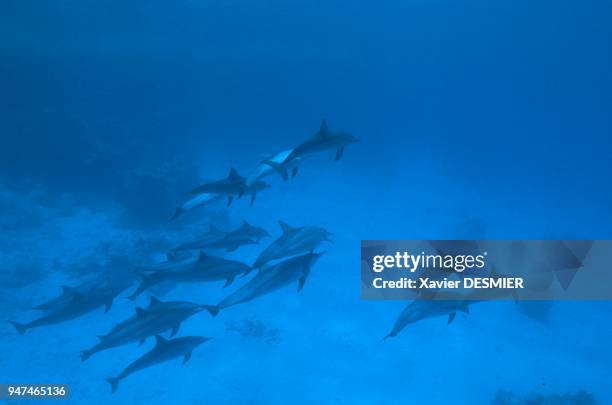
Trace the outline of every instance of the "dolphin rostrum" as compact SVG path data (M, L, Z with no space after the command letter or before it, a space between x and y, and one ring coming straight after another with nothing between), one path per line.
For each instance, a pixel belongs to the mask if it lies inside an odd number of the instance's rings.
M81 352L80 357L84 361L94 354L98 352L136 342L144 343L147 338L164 332L170 330L172 338L178 331L182 322L195 314L199 313L204 307L194 303L183 301L171 301L163 302L154 297L151 297L150 304L146 309L142 308L136 308L136 314L133 316L119 323L109 331L106 335L98 336L99 342L91 348Z
M296 158L331 149L336 151L334 162L341 159L343 155L344 149L347 145L358 142L359 140L351 134L344 132L334 132L328 129L327 123L325 118L323 118L318 132L298 146L289 154L285 161L288 162Z
M119 382L128 376L138 371L170 360L179 357L183 357L183 365L191 358L193 350L203 343L213 338L198 336L190 336L173 339L166 339L156 334L156 344L154 348L139 358L129 365L116 377L105 379L110 384L113 393L117 390Z
M327 252L323 251L319 253L309 253L302 255L293 257L286 260L262 269L256 276L240 288L225 298L216 305L208 305L203 307L210 312L212 316L216 316L220 310L242 303L245 303L254 299L268 294L294 282L298 281L298 293L302 289L310 273L311 268L322 255Z
M168 271L159 271L143 276L143 280L135 292L129 298L134 299L144 291L157 284L165 282L183 283L192 282L205 282L225 280L225 287L231 284L237 275L246 274L252 269L249 266L241 262L208 255L200 251L200 256L195 262L174 270Z
M22 336L29 329L42 326L56 324L71 320L86 314L100 307L105 306L105 313L111 308L113 300L123 291L132 285L132 281L123 283L108 281L97 287L89 290L85 293L81 293L76 289L71 287L63 286L63 297L60 301L56 301L53 306L46 310L45 315L28 323L24 324L13 321L10 322Z
M421 320L433 317L442 316L448 316L447 324L450 324L455 318L457 311L469 313L468 302L463 300L449 300L445 301L421 300L416 300L408 304L399 316L394 325L391 331L383 340L395 336L399 333L409 324L415 323Z
M333 234L322 228L314 226L293 227L280 220L278 222L282 230L283 234L270 245L260 253L252 268L259 268L270 261L307 252L312 252L318 245L324 241L330 241L329 237Z

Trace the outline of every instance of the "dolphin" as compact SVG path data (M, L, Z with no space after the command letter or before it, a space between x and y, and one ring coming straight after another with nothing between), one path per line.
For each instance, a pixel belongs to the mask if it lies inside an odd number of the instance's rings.
M309 253L293 257L281 262L267 267L261 271L252 279L240 288L225 298L216 305L204 305L205 309L209 311L212 316L216 316L220 310L239 304L248 302L256 298L269 294L274 291L294 282L298 281L298 293L302 289L304 285L312 267L326 251L318 253Z
M201 248L208 249L222 249L228 252L232 252L245 245L258 244L258 241L254 240L250 238L242 237L244 238L236 238L226 239L226 238L206 244Z
M105 283L84 293L79 292L77 289L63 286L63 304L59 304L57 300L43 316L28 323L24 324L13 321L9 321L22 336L29 329L42 326L56 324L71 320L86 314L104 305L106 313L111 308L113 300L123 291L132 285L132 281L123 283Z
M238 173L233 167L226 178L219 180L203 184L190 191L192 195L209 194L220 196L224 196L228 198L228 207L232 203L234 196L240 197L244 194L246 185L246 179L238 174Z
M143 344L148 337L170 330L172 338L178 331L182 322L203 310L204 306L193 303L184 301L171 301L163 302L154 297L151 297L149 306L145 309L141 308L136 308L136 314L113 327L106 335L98 336L99 342L91 348L81 352L80 356L83 362L94 354L112 348L136 342Z
M291 161L291 160L318 152L332 149L337 151L334 160L335 161L341 160L346 146L359 141L357 138L346 132L334 132L329 130L325 118L323 118L318 132L295 148L293 150L287 157L283 163L284 164Z
M249 266L241 262L207 255L201 251L199 258L193 263L172 271L159 271L143 276L143 280L135 292L129 298L133 300L144 291L157 284L165 282L183 283L188 282L205 282L225 280L225 287L231 284L237 275L248 273L251 269Z
M176 207L175 211L173 215L169 220L175 220L180 216L186 211L191 210L202 205L206 205L216 201L222 200L224 196L220 195L211 193L199 193L191 195L185 202L183 202L180 206Z
M388 338L397 336L408 324L415 323L421 320L433 317L448 315L448 319L447 324L450 324L455 318L457 311L469 313L468 302L463 300L434 301L426 300L415 300L406 306L397 319L391 331L383 340Z
M66 304L72 300L73 296L73 292L78 292L80 294L84 295L91 291L95 289L97 280L91 280L82 283L74 287L65 286L61 286L62 291L61 295L55 297L51 299L32 308L32 309L47 312L52 311L56 311L66 306Z
M261 239L270 235L265 229L251 225L245 219L240 227L228 233L222 238L206 243L200 245L201 248L206 249L223 249L229 252L235 251L242 246L252 244L258 244Z
M193 350L203 343L212 339L211 337L194 336L190 336L173 339L166 339L156 334L156 344L154 348L127 366L117 377L107 378L106 381L111 385L112 393L116 392L119 382L128 376L138 371L167 361L177 357L183 357L183 365L191 358Z
M313 226L293 227L280 220L278 222L283 232L283 234L264 250L260 254L252 267L259 268L265 264L273 260L313 251L322 241L330 241L329 237L333 234L320 227Z
M174 252L190 250L198 250L203 248L209 244L217 241L222 240L226 237L227 233L222 231L213 225L210 225L208 232L196 239L188 242L183 243L170 250Z
M291 178L294 178L298 174L299 166L307 156L297 156L288 161L287 159L294 149L288 149L280 152L274 155L264 158L252 174L247 180L247 185L277 172L286 181L289 177L289 172L291 172Z
M271 235L264 229L250 224L244 219L241 226L235 230L228 233L224 238L226 240L231 240L238 239L236 240L249 239L254 239L257 243L263 238L268 237Z

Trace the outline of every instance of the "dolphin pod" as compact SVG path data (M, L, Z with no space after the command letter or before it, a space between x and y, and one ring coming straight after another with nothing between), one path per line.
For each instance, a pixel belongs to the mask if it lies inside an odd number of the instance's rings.
M211 255L206 251L231 253L244 246L260 244L261 240L271 236L266 229L252 225L245 220L235 230L223 231L212 225L196 239L185 241L168 250L166 261L142 267L130 266L130 272L123 272L116 277L84 282L74 287L63 286L61 294L31 309L43 312L42 316L27 323L9 321L21 335L29 329L52 325L72 320L100 308L109 311L115 299L140 279L140 283L128 298L134 300L145 291L151 295L147 307L136 306L132 315L123 319L103 335L98 335L96 343L79 353L81 360L85 361L97 353L132 344L142 345L148 338L155 337L155 347L127 365L118 375L106 379L114 394L122 380L134 373L178 357L183 357L183 364L187 362L196 348L212 338L200 336L175 337L185 321L205 310L215 317L222 310L257 299L294 284L298 293L303 289L313 267L327 251L315 251L322 243L330 240L332 233L318 226L291 226L280 220L281 235L260 252L252 266L226 257ZM192 209L225 200L229 207L235 199L250 195L250 206L254 204L258 193L271 186L262 179L278 174L285 180L295 177L302 162L311 155L328 150L336 150L335 161L340 159L346 146L358 140L347 133L330 131L324 118L319 131L298 146L264 157L249 177L242 177L233 167L225 178L205 183L195 187L181 205L177 207L171 219L176 219ZM151 294L161 286L190 283L224 281L223 287L229 287L237 277L249 274L253 268L259 269L258 273L213 306L186 301L162 301ZM161 337L168 331L168 338Z
M229 174L224 178L199 185L189 192L189 197L177 206L170 220L175 220L186 211L225 199L229 208L235 199L239 199L244 195L250 195L250 207L254 204L258 193L270 187L271 185L261 180L277 172L285 181L296 176L303 161L309 157L321 152L331 150L335 151L334 161L339 161L343 156L345 148L350 145L359 142L358 138L347 132L330 130L326 119L322 118L319 130L307 139L293 148L284 150L264 157L248 177L241 176L236 169L231 168Z

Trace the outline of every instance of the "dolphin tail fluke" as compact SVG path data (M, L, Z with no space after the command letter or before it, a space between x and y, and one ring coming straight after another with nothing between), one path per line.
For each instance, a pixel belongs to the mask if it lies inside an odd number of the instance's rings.
M90 358L93 353L89 350L82 350L80 354L81 361L85 361Z
M216 317L218 314L220 310L220 309L218 306L214 305L203 305L202 307L208 311L211 315L211 316Z
M16 329L20 335L24 335L28 328L26 325L13 321L9 321Z
M170 219L171 221L176 219L182 214L183 210L181 207L176 207L176 209L174 213Z
M338 150L337 148L336 154L334 160L335 161L339 161L342 157L344 152L344 148L339 148Z
M284 181L287 181L289 177L285 166L277 162L276 162L269 160L265 160L261 163L267 164L274 169L280 174Z
M119 381L119 379L117 378L106 378L105 381L107 381L111 386L112 393L115 393L118 387Z

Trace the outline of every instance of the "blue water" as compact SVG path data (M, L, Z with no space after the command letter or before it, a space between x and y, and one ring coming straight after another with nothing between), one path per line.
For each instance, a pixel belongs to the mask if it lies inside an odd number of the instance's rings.
M199 335L215 337L197 349L184 367L178 359L129 376L114 395L105 381L154 346L152 340L103 352L82 363L77 354L148 300L145 294L134 303L120 296L107 315L100 309L73 321L31 330L21 337L9 323L0 323L0 383L70 383L72 403L165 403L212 404L359 403L428 404L611 403L612 326L610 302L577 302L516 305L512 302L479 303L448 326L442 317L411 324L397 338L381 342L406 303L360 301L360 239L430 239L463 238L516 239L562 238L611 239L612 218L612 52L611 3L603 1L425 1L349 2L209 0L111 2L67 1L3 1L0 13L0 318L25 322L38 316L29 308L59 294L61 285L75 285L87 278L125 265L158 263L168 248L207 229L210 223L229 230L246 219L279 237L279 218L292 225L320 225L336 234L299 295L292 286L212 317L203 312L184 322L178 336ZM176 221L168 220L187 191L204 181L224 177L232 166L246 176L266 154L293 147L317 131L324 115L332 129L348 130L362 141L348 147L339 163L331 150L306 160L295 179L266 178L274 187L261 193L252 208L245 197L228 208L222 203L195 210ZM236 286L221 289L222 283L183 285L159 297L214 304ZM268 240L227 256L251 263Z

